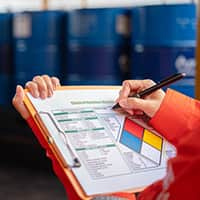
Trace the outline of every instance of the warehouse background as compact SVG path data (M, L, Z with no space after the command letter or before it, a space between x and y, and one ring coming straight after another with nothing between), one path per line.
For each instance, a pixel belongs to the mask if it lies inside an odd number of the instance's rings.
M164 4L172 4L197 2L197 0L133 0L126 0L122 1L118 0L112 0L108 2L109 1L103 0L54 0L48 0L48 4L50 9L65 9L80 8L84 6L91 7L109 7L132 6L143 5ZM3 10L7 11L8 9L11 10L19 11L24 10L37 10L42 8L43 6L43 1L41 0L28 1L24 0L11 0L3 1L5 0L0 0L1 4L0 6L1 10Z
M196 63L195 59L197 31L197 14L196 1L169 0L158 1L142 0L114 0L110 1L94 0L14 0L0 0L0 121L0 199L67 199L64 190L52 171L50 161L46 158L45 153L41 148L28 127L11 105L11 101L17 84L24 86L25 82L32 79L34 75L43 74L59 77L62 84L71 85L120 85L124 79L138 79L149 78L158 81L171 74L178 72L187 72L187 77L183 80L169 86L195 98L195 77Z

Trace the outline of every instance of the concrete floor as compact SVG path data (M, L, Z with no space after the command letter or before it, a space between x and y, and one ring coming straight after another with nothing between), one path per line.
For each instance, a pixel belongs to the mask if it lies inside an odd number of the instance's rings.
M62 186L55 176L49 171L41 170L37 169L19 168L12 165L1 165L0 168L0 199L5 200L65 200L67 199L65 193L65 192Z
M8 109L0 106L0 200L66 200L67 198L63 187L57 178L54 174L52 170L51 163L47 157L46 158L45 152L41 147L30 129L17 113L12 109Z

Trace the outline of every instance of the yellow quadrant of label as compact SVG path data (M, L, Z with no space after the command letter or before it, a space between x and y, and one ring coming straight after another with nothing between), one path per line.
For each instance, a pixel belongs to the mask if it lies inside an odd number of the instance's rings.
M146 129L144 131L143 141L149 144L157 149L161 151L162 145L162 138L151 132Z

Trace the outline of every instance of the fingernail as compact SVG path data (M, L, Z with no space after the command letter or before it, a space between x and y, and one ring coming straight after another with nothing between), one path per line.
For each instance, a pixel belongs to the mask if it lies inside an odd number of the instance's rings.
M48 91L48 95L50 98L53 94L53 92L50 88Z
M42 99L46 98L46 92L42 91L44 92L41 92L41 97Z
M35 91L34 95L37 99L39 96L39 92L37 91Z
M19 84L18 86L17 84L16 90L19 90L20 88Z
M55 89L61 85L58 83L57 82L56 87Z
M16 91L16 95L19 95L20 90L20 86L18 85L17 84Z
M126 82L123 82L122 86L124 87L128 84Z

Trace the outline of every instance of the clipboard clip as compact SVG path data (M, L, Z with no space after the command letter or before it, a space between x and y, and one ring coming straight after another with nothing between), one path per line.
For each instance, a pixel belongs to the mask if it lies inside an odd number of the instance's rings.
M64 139L64 142L71 155L73 160L73 164L71 165L68 164L68 167L72 168L76 168L81 166L81 164L79 160L75 154L69 142L68 141L64 132L57 124L50 113L49 112L41 111L40 110L39 114L43 114L48 116L56 128L59 133L61 133Z

